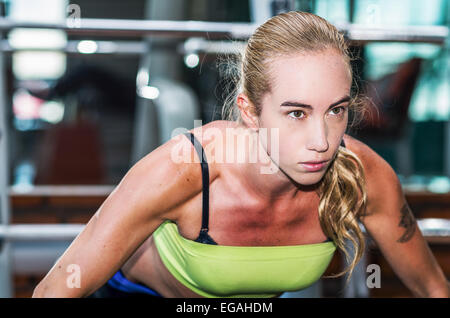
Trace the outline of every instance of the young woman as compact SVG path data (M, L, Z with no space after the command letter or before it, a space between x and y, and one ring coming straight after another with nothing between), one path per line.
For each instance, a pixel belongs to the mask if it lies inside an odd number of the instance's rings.
M308 287L323 275L337 248L349 256L350 266L339 275L353 270L364 250L364 237L358 223L362 223L402 281L418 297L446 297L450 294L448 282L423 237L405 200L398 178L389 164L363 143L345 134L351 110L357 119L363 108L357 97L351 95L352 74L349 54L343 36L327 21L313 14L301 12L291 12L271 18L257 29L250 39L242 57L240 83L230 106L224 108L224 120L212 122L175 137L150 153L132 167L82 231L35 289L33 297L66 297L142 295L172 297L275 297L286 291L293 291ZM80 270L79 285L67 284L74 263ZM179 156L180 149L190 149L190 153ZM347 242L351 243L354 253L350 256Z

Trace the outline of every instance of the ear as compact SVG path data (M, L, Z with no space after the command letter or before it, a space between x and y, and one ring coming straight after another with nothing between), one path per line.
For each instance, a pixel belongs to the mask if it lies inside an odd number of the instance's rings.
M248 127L254 130L258 130L259 126L259 122L258 117L255 113L255 108L253 104L245 94L241 93L237 96L237 101L236 101L240 111L242 120L246 125Z

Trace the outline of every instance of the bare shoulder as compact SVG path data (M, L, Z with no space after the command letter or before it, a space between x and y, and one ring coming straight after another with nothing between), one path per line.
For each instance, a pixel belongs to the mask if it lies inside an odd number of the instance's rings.
M217 163L224 163L225 159L223 156L225 155L228 132L234 131L232 130L237 127L236 122L223 120L216 120L199 127L194 128L188 131L192 132L204 149L206 158L210 172L210 180L212 180L219 175L223 165Z
M199 127L194 128L190 130L196 137L201 137L207 144L215 138L211 137L216 137L218 133L225 134L227 129L235 128L237 127L237 123L233 121L221 120L216 120L208 123Z
M386 160L377 153L369 146L363 142L347 134L343 136L346 147L358 157L362 163L367 176L373 176L374 172L383 174L386 173L390 174L395 172Z
M378 210L378 205L382 202L386 202L386 200L394 200L402 191L400 182L396 173L389 163L377 153L369 146L356 138L346 134L344 137L345 147L355 154L361 162L364 170L368 203L368 212Z
M158 147L137 162L128 172L117 188L122 191L125 189L129 192L139 191L144 193L140 196L145 199L143 203L149 206L156 204L152 201L159 197L164 199L158 201L167 203L167 209L161 209L166 211L165 218L170 219L175 221L178 217L176 208L184 202L198 193L202 191L202 173L197 154L190 140L182 134L179 134Z

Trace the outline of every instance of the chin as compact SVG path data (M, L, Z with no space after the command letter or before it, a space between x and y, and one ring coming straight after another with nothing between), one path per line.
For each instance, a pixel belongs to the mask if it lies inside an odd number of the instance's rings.
M321 181L325 174L325 172L323 171L319 171L317 172L313 172L297 173L297 176L293 179L299 184L307 186L315 185Z

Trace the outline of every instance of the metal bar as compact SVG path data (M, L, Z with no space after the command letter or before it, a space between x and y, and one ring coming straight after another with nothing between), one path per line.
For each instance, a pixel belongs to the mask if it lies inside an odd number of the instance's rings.
M150 35L168 37L179 37L183 38L190 37L223 38L231 37L236 38L248 37L254 30L257 26L247 23L231 23L215 22L193 21L137 20L115 19L81 19L79 27L72 27L67 23L45 23L19 22L6 18L0 18L0 31L7 31L16 28L33 28L56 29L65 31L69 34L75 35L128 36L146 36Z
M108 196L115 189L116 185L65 185L59 186L43 185L41 186L33 186L25 190L21 190L21 188L17 188L12 185L9 189L9 195L16 197L39 197L48 196L55 197L59 196L70 197L87 197Z
M1 226L8 226L10 219L10 201L7 192L9 180L9 160L8 155L9 151L8 138L9 133L8 129L7 120L8 116L6 98L7 94L6 87L6 76L4 54L0 51L0 222ZM11 277L11 247L9 242L0 242L0 297L11 297L13 288L13 285ZM0 34L0 41L3 37L3 34Z
M84 224L13 224L8 226L0 226L0 237L8 241L57 241L72 240L82 231L85 226Z
M0 238L6 240L10 241L51 240L72 240L82 231L85 225L83 224L13 224L9 225L0 225ZM429 218L425 219L419 219L418 224L422 234L426 237L449 239L446 243L450 243L450 220L434 218ZM366 232L364 227L360 227L365 232Z
M74 40L69 41L65 47L57 48L43 48L31 47L15 48L11 46L8 40L2 40L0 43L0 50L6 53L10 53L18 51L62 51L68 54L103 54L120 55L144 55L148 50L147 44L140 41L93 41L94 49L88 53L84 52L80 47L82 40L78 41ZM217 54L234 54L242 51L245 46L246 42L241 40L239 41L220 40L212 41L197 37L187 39L184 43L178 45L178 52L182 54L196 53ZM384 42L396 40L402 42L427 42L441 44L445 35L449 31L444 28L438 27L442 35L424 38L417 35L410 40L408 35L405 40L405 35L393 34L386 35L380 30L365 30L348 31L354 33L353 35L347 34L345 35L355 42L382 41ZM173 50L177 48L176 44L155 44L154 49L164 49Z
M38 28L63 30L70 35L111 36L131 36L138 37L147 36L174 37L178 38L201 37L211 39L248 39L259 25L252 23L236 23L192 21L140 20L112 19L81 19L80 27L71 27L66 23L53 24L47 23L18 22L7 18L0 18L0 31L8 31L15 28ZM448 36L449 32L447 26L379 26L375 27L356 24L337 22L333 24L351 41L364 42L418 42L443 44Z
M244 50L246 43L245 41L209 41L202 38L192 38L187 40L179 46L178 51L182 54L198 53L217 54L235 54Z
M40 276L48 272L58 259L70 245L71 241L62 240L60 241L55 241L50 240L46 241L39 241L35 242L31 241L23 241L11 242L11 260L12 274L21 275L38 275Z
M35 185L31 187L27 187L24 191L21 187L9 186L8 191L9 195L17 197L64 196L74 197L107 196L113 191L116 185ZM412 196L417 196L419 201L426 200L437 201L443 204L448 204L450 195L428 191L426 184L410 184L404 183L402 186L406 195L410 201ZM417 204L416 199L412 204Z
M344 23L335 23L335 26L339 29L344 32L344 34L349 40L357 42L408 42L444 44L449 33L448 26L391 26L376 26L378 27Z
M145 43L138 41L92 41L92 51L88 53L84 52L82 47L84 40L77 41L75 40L68 41L66 46L58 48L48 48L26 47L15 48L11 46L8 40L4 40L0 42L0 50L6 53L10 53L20 51L35 51L39 52L56 51L61 51L68 54L110 54L133 55L140 55L145 53L148 49ZM168 46L170 45L160 45L157 49L175 49L176 45Z
M423 219L418 219L417 222L420 229L424 236L431 237L445 237L450 238L450 220L446 219L434 218L425 218Z

